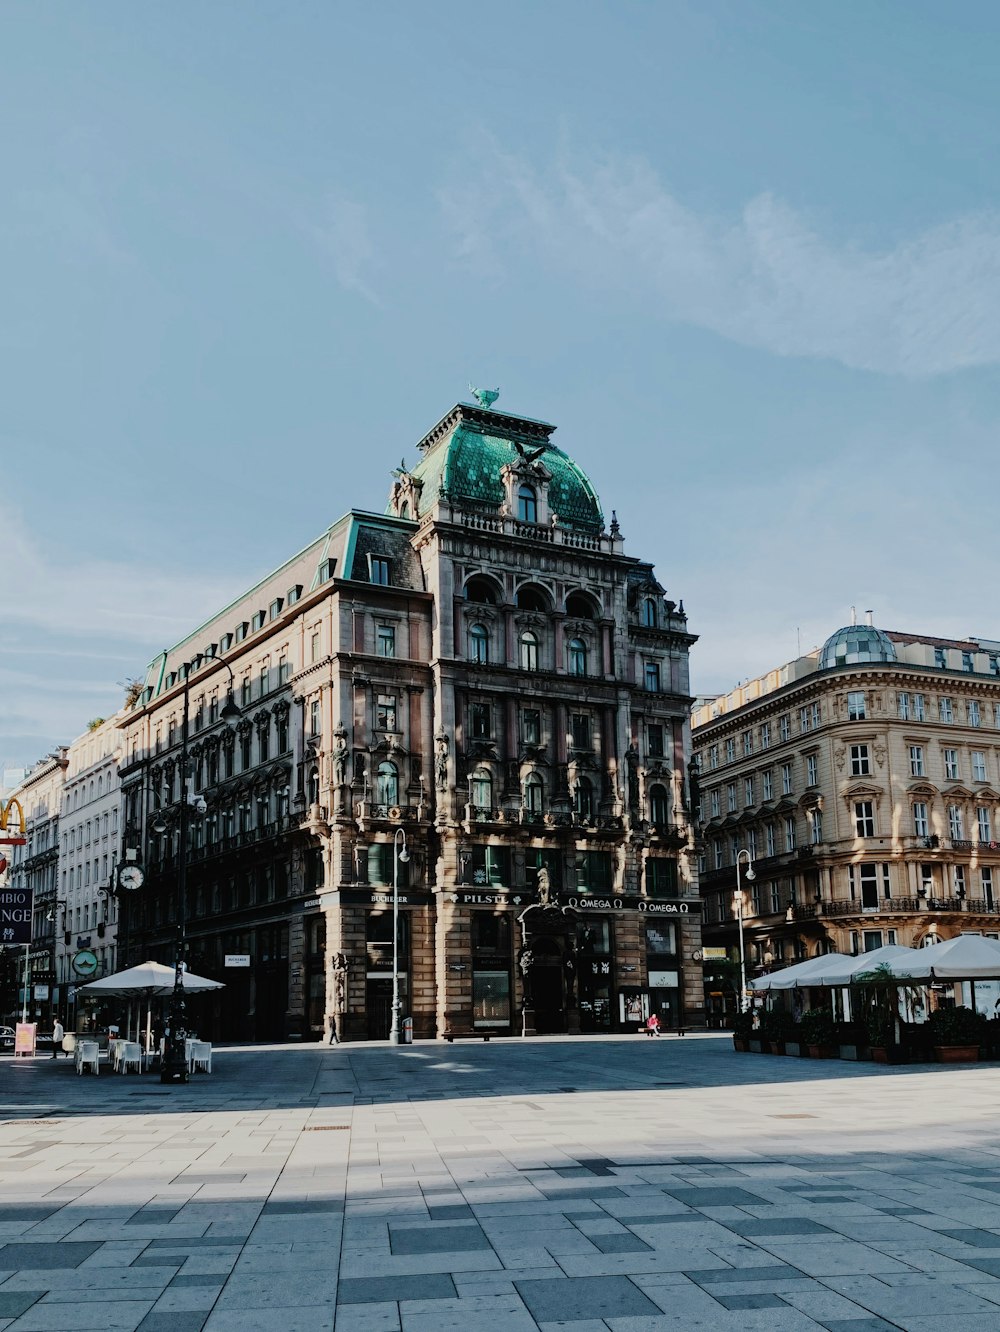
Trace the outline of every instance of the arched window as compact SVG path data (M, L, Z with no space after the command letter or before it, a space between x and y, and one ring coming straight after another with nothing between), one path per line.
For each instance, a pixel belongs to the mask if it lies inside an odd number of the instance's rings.
M528 523L537 523L537 499L535 490L532 486L525 484L519 488L517 498L517 516L520 521Z
M482 604L496 605L499 600L498 590L495 584L488 578L477 576L469 579L465 587L465 597L467 601Z
M479 769L473 775L471 781L471 802L474 807L485 809L492 809L493 784L490 772L485 769Z
M593 786L589 778L585 777L579 777L576 783L574 795L574 805L575 813L582 822L592 820L594 811Z
M489 662L489 654L490 638L488 629L481 623L471 625L469 632L469 657L474 662L485 664Z
M548 612L551 608L551 600L544 590L536 586L525 585L518 589L516 596L516 604L518 608L542 612Z
M399 791L398 772L395 764L389 761L383 761L378 767L376 783L376 803L382 805L393 806L398 804L398 795Z
M539 663L538 652L538 639L535 633L529 630L522 633L520 640L520 665L522 670L534 672L538 670Z
M568 670L571 675L582 676L587 675L587 646L579 637L569 640L567 649L568 657Z
M668 801L666 788L661 784L654 784L649 788L650 820L655 826L665 826L668 821Z
M596 619L597 613L594 602L586 595L581 593L571 593L566 600L566 614L572 618L583 619Z
M525 810L530 814L536 815L542 813L544 793L542 778L536 773L531 773L525 778L523 793Z
M657 627L658 620L657 613L657 605L655 599L646 596L641 603L640 623L645 627Z

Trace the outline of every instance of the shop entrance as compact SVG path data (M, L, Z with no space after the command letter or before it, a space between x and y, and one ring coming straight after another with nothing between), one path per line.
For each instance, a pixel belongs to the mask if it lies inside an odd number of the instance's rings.
M566 1017L564 1003L564 988L563 969L558 951L554 944L546 940L535 940L536 961L531 970L531 990L535 1015L535 1029L540 1034L559 1034L566 1032Z
M579 1012L576 1001L577 962L576 951L576 912L546 904L536 904L525 910L519 918L523 942L517 959L523 986L523 1034L546 1034L575 1033L579 1031Z

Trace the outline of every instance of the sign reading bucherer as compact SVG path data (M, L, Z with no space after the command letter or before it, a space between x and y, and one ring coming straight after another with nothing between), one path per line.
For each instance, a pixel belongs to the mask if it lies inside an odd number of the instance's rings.
M0 944L30 944L32 935L33 889L24 889L0 888Z

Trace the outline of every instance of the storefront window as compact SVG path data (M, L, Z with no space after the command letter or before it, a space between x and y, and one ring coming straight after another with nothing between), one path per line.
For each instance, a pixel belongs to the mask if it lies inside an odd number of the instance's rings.
M505 915L476 912L472 920L473 985L473 1026L482 1028L509 1027L511 1020L510 976L511 943L510 938L510 918Z
M577 958L579 1003L581 1030L585 1032L606 1031L612 1028L612 971L611 925L608 919L593 919L577 922Z

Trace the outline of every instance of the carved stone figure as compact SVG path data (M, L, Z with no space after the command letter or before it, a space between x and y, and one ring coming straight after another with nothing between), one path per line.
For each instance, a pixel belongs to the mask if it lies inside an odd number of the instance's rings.
M436 754L435 764L436 772L436 782L439 789L443 789L447 786L449 745L448 737L443 733L439 733L435 738Z
M639 757L637 746L633 743L628 746L625 756L627 766L628 788L628 805L631 810L638 810L640 801L638 765Z
M539 897L539 904L545 906L552 905L552 893L549 872L544 866L538 869L536 881Z
M339 787L345 783L348 763L349 754L345 729L340 722L334 733L332 757L333 765L334 785Z

